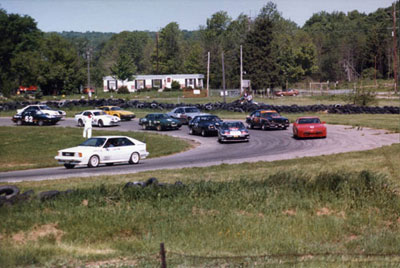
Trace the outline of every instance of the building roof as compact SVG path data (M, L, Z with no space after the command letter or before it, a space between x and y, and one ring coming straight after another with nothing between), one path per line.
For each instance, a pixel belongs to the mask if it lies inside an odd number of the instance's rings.
M134 75L135 80L155 79L165 79L169 77L173 79L191 79L195 78L199 79L204 78L204 75L202 74L162 74L160 75ZM115 78L111 76L107 76L103 77L103 80L115 80Z

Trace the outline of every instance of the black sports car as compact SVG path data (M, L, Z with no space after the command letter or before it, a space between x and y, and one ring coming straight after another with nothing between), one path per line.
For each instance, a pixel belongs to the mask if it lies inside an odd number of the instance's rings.
M218 141L221 143L229 141L244 141L248 142L250 138L249 131L248 131L243 123L239 121L234 121L232 122L222 122L218 130Z
M222 122L222 121L218 116L212 115L200 115L196 116L190 121L188 125L189 129L189 134L193 135L194 134L202 134L200 135L205 136L211 134L212 134L216 135L218 132L218 128Z
M30 124L36 124L40 126L41 126L45 124L51 124L55 125L57 122L61 120L61 116L50 115L43 112L39 110L35 110L29 108L22 112L23 113L18 113L16 114L12 117L12 121L16 123L17 125Z
M288 119L280 115L277 111L273 110L257 110L253 112L246 118L246 122L249 128L259 127L264 130L269 129L286 129L288 128L290 123Z

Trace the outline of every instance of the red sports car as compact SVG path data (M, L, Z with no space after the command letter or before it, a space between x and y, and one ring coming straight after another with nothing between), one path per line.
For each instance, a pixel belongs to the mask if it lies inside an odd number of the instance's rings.
M318 117L301 117L297 119L293 125L293 136L296 138L300 138L317 137L326 138L327 134L327 129L324 121L322 123Z

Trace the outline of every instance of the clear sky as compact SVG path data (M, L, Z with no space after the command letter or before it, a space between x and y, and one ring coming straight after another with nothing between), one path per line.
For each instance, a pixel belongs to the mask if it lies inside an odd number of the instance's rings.
M9 13L14 13L31 16L38 24L38 28L45 32L52 31L75 31L84 32L88 31L111 32L142 30L157 31L164 27L171 22L177 22L182 30L198 30L200 25L205 25L207 19L213 14L222 10L235 20L239 14L243 13L254 17L269 0L0 0L0 8L4 9ZM315 13L322 11L332 12L337 11L347 12L354 10L366 13L374 12L379 8L390 7L395 0L273 0L282 16L295 22L300 26Z

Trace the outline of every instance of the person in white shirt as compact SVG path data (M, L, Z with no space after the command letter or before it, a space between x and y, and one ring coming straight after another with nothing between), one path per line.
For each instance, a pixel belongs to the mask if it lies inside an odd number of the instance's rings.
M90 114L86 117L85 118L83 134L84 139L85 138L88 137L86 138L91 138L92 134L92 117Z

